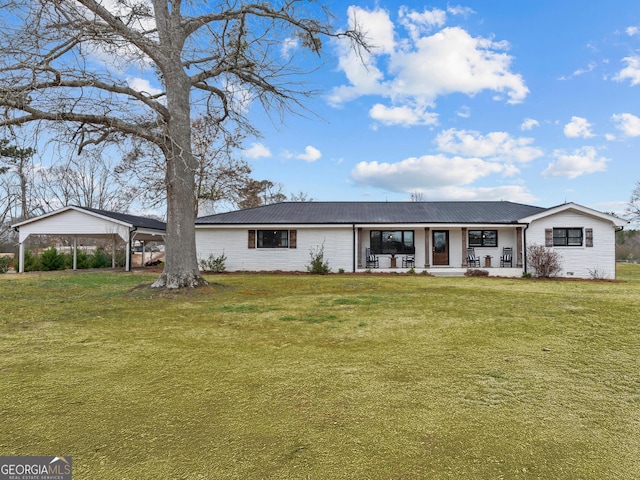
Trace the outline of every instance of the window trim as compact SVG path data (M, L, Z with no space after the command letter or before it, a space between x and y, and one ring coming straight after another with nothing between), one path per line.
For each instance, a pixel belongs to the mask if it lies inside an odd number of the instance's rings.
M468 246L471 247L483 247L487 248L498 247L499 243L498 234L498 229L469 229L467 234ZM472 232L480 232L480 242L472 242ZM485 232L491 232L494 234L495 242L489 243L485 241L492 237L485 235Z
M554 227L552 230L552 247L585 247L585 235L584 228L580 227ZM574 239L578 237L569 235L569 231L579 231L580 233L579 240L580 238L580 243L569 243L572 238ZM564 243L557 243L557 239L564 239ZM555 234L560 232L565 231L563 236Z
M264 229L260 230L256 230L256 248L263 249L288 249L290 241L290 233L288 229ZM286 231L286 237L284 242L280 245L276 245L274 239L274 244L264 245L264 232L269 232L274 234L272 238L277 239L277 234L281 235L280 236L280 240L283 240L282 234Z
M382 255L392 255L415 254L415 230L369 230L369 244L371 253ZM402 248L385 248L385 243L383 239L386 237L390 237L400 232L400 240L399 242ZM379 241L374 241L373 237L375 233L379 233L380 237ZM410 246L406 245L409 239L407 234L410 234L411 240Z

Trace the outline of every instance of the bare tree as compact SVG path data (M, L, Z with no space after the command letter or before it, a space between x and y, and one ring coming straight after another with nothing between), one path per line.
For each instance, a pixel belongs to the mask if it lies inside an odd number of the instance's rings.
M254 100L283 114L297 105L302 106L302 99L311 92L290 80L298 73L291 55L282 55L282 44L295 38L301 51L320 53L323 37L347 37L356 46L366 46L358 30L337 33L331 26L329 12L321 3L311 0L246 3L236 0L185 2L181 0L8 0L3 3L5 25L0 32L0 105L3 109L0 126L21 125L30 122L53 122L64 125L81 150L88 146L132 136L151 144L162 153L165 164L165 184L167 195L167 226L166 267L153 286L170 288L193 287L206 283L199 273L195 247L194 203L195 175L198 165L191 148L191 109L202 110L221 123L231 119L241 122L247 106ZM137 69L158 84L142 87L131 81L131 72ZM97 60L107 58L108 66L97 65Z
M284 202L287 198L283 191L283 187L280 183L275 183L269 180L258 181L251 178L244 187L240 191L240 199L238 203L239 208L244 209L265 205Z
M638 181L632 193L630 200L628 204L626 213L631 216L631 220L640 220L640 181Z
M410 193L410 201L413 202L422 202L424 198L424 193L419 191L415 191Z
M192 144L193 154L198 163L195 175L194 210L196 215L212 214L219 209L237 208L241 191L250 180L251 168L247 162L240 157L239 150L245 137L240 127L229 133L221 124L207 117L199 117L192 121ZM160 153L139 142L135 142L115 169L118 175L131 177L139 187L139 196L141 203L150 208L160 208L166 204L166 192L163 180L164 174L164 161Z
M43 205L43 211L49 211L64 206L75 205L119 212L125 212L131 204L139 195L139 188L129 183L127 174L119 174L115 172L113 166L100 149L93 149L63 160L47 168L41 168L38 175L39 196Z
M17 185L10 182L6 182L6 190L5 197L7 204L5 209L6 213L13 212L11 216L13 219L22 218L26 218L31 214L29 189L32 185L32 179L33 167L31 161L35 151L33 148L29 147L24 148L13 145L6 139L0 139L0 163L5 164L0 166L0 174L6 173L11 174L17 179ZM20 209L18 214L17 210L18 205Z

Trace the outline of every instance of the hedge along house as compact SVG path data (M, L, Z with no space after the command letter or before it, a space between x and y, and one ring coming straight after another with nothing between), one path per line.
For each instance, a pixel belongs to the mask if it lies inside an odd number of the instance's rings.
M165 223L154 219L76 206L68 206L56 211L12 225L19 234L19 268L20 274L24 272L25 241L32 235L50 235L72 237L73 241L73 270L77 265L77 241L79 237L85 237L107 239L112 241L112 252L113 264L115 268L115 254L118 243L125 242L128 255L125 255L125 270L130 272L131 264L130 254L133 241L151 242L163 242L166 231Z
M467 256L468 248L473 248L490 275L521 276L526 270L526 251L530 245L546 245L559 253L562 267L560 275L590 278L596 271L598 278L615 278L615 232L628 223L620 218L571 203L549 208L500 201L496 202L287 202L196 218L196 242L199 259L225 255L227 271L305 271L311 260L310 255L321 248L332 271L359 272L373 267L382 270L408 268L409 264L403 264L404 257L414 257L414 268L435 274L460 274L470 267ZM505 247L512 248L512 262L501 266L500 258ZM367 262L367 252L377 258L377 264Z

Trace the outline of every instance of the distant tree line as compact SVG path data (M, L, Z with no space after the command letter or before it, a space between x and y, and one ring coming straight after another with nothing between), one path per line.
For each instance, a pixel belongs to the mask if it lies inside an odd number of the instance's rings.
M58 150L55 159L46 165L36 159L36 150L30 146L18 147L19 139L0 139L0 251L13 252L17 242L15 233L10 228L11 224L67 206L73 205L125 213L134 205L147 209L162 211L166 208L165 166L161 157L152 149L141 143L130 143L124 148L106 147L82 151ZM196 216L287 201L312 201L304 192L287 195L282 184L253 178L251 166L242 156L243 135L240 131L232 132L222 131L220 125L200 118L192 122L194 154L198 161L194 199L194 209ZM117 159L113 157L121 152Z

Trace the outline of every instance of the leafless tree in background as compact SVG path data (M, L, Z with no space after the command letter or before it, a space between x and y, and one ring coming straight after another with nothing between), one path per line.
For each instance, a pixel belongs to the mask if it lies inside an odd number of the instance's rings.
M0 126L14 126L34 122L53 122L65 127L68 136L77 142L80 151L93 145L133 137L151 144L163 154L167 205L166 266L154 286L171 288L194 287L206 283L199 273L195 244L194 205L195 179L198 163L192 152L191 121L193 112L200 111L221 123L232 121L243 123L248 104L259 102L264 108L283 114L296 106L303 106L303 99L312 92L293 80L299 72L291 55L282 55L282 44L294 38L299 46L295 53L308 51L319 55L325 37L346 37L356 46L366 47L359 31L336 32L330 24L331 17L325 6L313 0L247 3L234 0L186 2L174 0L8 0L2 2L3 24L0 34ZM146 87L129 81L135 71L154 77L157 85Z

